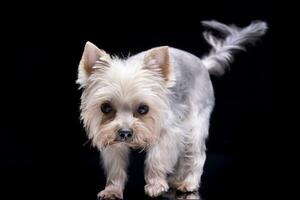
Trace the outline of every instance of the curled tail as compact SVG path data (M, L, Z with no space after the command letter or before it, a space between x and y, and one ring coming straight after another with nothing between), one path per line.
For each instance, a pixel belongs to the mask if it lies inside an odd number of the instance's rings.
M202 24L206 27L214 29L220 32L224 37L223 39L217 38L207 31L203 33L204 37L209 44L213 47L209 54L202 58L203 63L209 72L210 74L219 75L224 74L225 70L228 66L233 60L233 52L240 50L245 50L243 46L249 43L254 43L260 36L264 35L267 29L267 25L265 22L259 21L252 22L250 25L244 28L240 28L233 25L228 26L219 22L215 21L202 21Z

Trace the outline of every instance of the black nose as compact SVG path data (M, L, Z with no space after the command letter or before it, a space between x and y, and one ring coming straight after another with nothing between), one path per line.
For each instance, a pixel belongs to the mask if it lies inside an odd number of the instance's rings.
M133 135L133 133L132 129L126 128L122 128L118 130L118 134L120 139L123 140L125 140L126 141L131 139Z

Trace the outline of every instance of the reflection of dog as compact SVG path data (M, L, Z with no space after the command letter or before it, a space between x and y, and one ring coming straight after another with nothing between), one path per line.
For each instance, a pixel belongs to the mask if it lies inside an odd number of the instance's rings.
M169 185L183 192L194 191L198 189L205 159L205 140L208 135L209 121L210 115L214 105L214 94L209 74L221 75L232 60L233 51L243 49L242 45L254 41L264 34L267 28L265 22L254 22L246 28L241 29L234 26L228 26L215 21L204 21L204 26L217 30L224 35L223 39L216 38L208 32L203 33L205 38L213 48L209 54L201 59L187 52L166 46L154 48L125 59L121 59L108 54L91 43L87 42L80 62L77 82L83 90L81 100L81 116L88 135L94 145L100 149L107 178L106 188L98 196L105 198L122 198L124 186L127 178L126 169L128 165L129 147L144 149L147 153L145 164L145 178L146 182L145 191L149 196L155 197L168 190Z

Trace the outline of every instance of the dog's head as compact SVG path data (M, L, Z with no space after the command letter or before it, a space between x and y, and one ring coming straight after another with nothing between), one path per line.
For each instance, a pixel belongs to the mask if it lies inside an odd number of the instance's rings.
M81 106L81 116L88 135L94 145L101 149L114 144L122 142L134 148L148 148L158 140L161 134L165 117L169 110L168 93L168 89L174 82L172 70L169 60L168 47L160 47L152 49L144 53L140 59L132 57L128 59L120 59L116 57L112 57L104 51L99 49L88 41L85 46L82 58L79 65L78 78L77 82L82 89Z

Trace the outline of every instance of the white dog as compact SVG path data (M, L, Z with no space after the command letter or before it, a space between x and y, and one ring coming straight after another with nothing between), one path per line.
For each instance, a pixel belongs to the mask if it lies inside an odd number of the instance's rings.
M257 21L244 28L239 28L235 26L228 26L215 21L204 21L203 25L220 32L224 37L218 38L205 31L204 36L212 48L209 54L200 59L192 54L178 49L165 46L154 48L125 59L111 56L91 43L87 41L79 66L78 83L82 89L81 106L81 116L88 135L94 145L100 149L107 178L106 188L97 195L102 198L107 199L122 198L127 175L126 171L128 166L130 148L139 148L147 152L145 163L145 192L152 197L158 196L172 187L183 192L198 190L206 156L206 148L205 141L208 135L210 115L214 105L214 93L209 74L222 75L232 60L232 53L237 50L241 50L246 43L253 42L265 33L267 27L266 23Z

